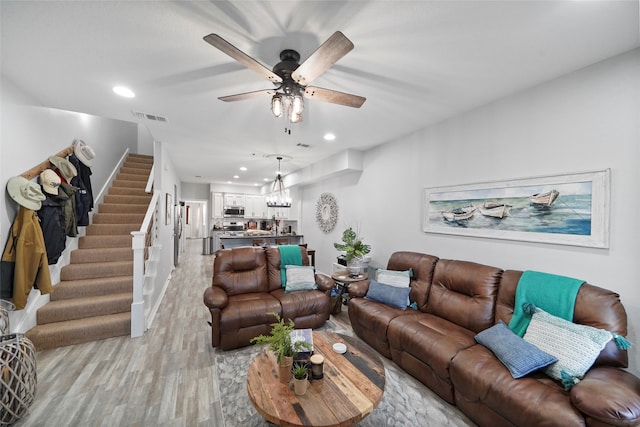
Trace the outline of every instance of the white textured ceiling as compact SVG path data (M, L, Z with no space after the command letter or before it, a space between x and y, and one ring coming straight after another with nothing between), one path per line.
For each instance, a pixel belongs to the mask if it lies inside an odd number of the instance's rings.
M184 1L1 1L2 74L45 106L135 122L132 110L168 117L168 124L142 120L155 139L166 144L181 179L186 182L235 182L248 185L273 177L277 161L264 157L269 154L283 154L292 158L281 165L285 175L348 148L366 149L639 46L638 1ZM291 134L285 133L286 121L271 116L268 97L226 104L216 97L273 87L271 83L203 41L203 36L215 32L269 68L279 61L278 54L284 48L299 50L302 62L337 29L343 32L356 47L312 84L367 97L360 110L307 99L303 124L291 125ZM110 89L117 84L129 85L138 95L132 99L117 98ZM321 136L330 131L338 136L333 143L324 142ZM239 166L247 166L248 172L239 172Z

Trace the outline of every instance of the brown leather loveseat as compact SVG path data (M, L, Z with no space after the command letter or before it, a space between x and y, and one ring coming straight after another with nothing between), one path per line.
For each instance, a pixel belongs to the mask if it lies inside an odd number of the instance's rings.
M476 334L502 321L508 325L513 314L517 283L523 273L464 261L439 259L434 256L412 252L395 252L390 258L387 269L403 271L412 269L410 299L416 309L403 310L364 298L370 285L368 281L352 284L349 288L350 299L348 311L353 329L359 337L427 386L449 403L457 405L459 409L480 426L634 426L640 424L640 379L624 370L628 362L627 350L619 349L613 339L607 344L582 380L566 391L562 384L539 370L516 380L490 350L474 341ZM576 298L573 322L609 331L625 337L627 331L627 316L618 294L586 283L580 287Z
M281 284L280 252L277 247L240 247L236 248L217 250L214 262L213 285L205 290L203 299L211 314L212 346L227 350L250 345L250 339L261 334L269 334L275 318L267 313L272 312L278 313L282 318L293 320L296 328L316 328L321 326L328 320L330 312L330 293L335 283L329 276L319 273L314 274L318 290L302 290L286 294ZM306 248L300 246L303 265L309 266L309 259Z

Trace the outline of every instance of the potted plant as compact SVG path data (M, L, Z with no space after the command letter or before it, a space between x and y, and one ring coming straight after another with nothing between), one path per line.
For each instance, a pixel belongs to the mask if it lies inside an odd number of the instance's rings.
M346 252L347 269L352 276L357 276L360 272L362 260L365 255L369 253L371 249L370 245L363 243L362 239L350 226L342 234L342 243L334 243L334 246L337 250Z
M289 319L288 324L278 313L272 312L267 313L275 317L276 323L271 324L272 329L270 335L260 335L251 339L250 342L260 345L269 345L270 350L274 352L278 364L280 381L287 384L291 378L293 359L300 351L311 348L309 344L305 342L298 342L292 343L291 334L295 326L293 320Z
M306 392L308 384L308 369L307 364L302 362L298 362L293 365L294 389L294 393L297 395L304 395Z

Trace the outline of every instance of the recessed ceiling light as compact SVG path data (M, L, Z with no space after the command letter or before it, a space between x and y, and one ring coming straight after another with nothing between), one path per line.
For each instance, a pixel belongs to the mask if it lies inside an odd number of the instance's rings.
M243 166L239 168L241 169L239 170L243 171L247 171L247 168Z
M327 141L331 141L335 140L336 136L332 133L326 133L323 138Z
M255 183L252 185L256 186L259 186L259 183Z
M114 92L115 93L123 97L130 98L131 98L135 97L135 93L130 89L126 87L122 86L116 86L112 88Z
M233 178L235 179L239 179L239 176L238 175L234 175Z
M227 181L227 184L232 184L232 181Z
M263 181L267 182L271 180L268 178L263 178Z

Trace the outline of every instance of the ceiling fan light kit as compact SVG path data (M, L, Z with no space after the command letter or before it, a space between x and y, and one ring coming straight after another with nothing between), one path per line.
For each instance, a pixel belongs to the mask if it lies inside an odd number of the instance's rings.
M267 89L219 97L221 101L230 102L243 100L266 95L271 96L271 110L275 117L280 117L285 113L290 123L298 123L302 121L302 113L304 109L304 102L303 97L355 108L360 108L367 99L360 96L323 88L307 86L314 80L326 71L335 63L355 47L352 43L341 31L337 31L317 49L303 63L299 64L300 55L297 51L290 49L283 50L280 54L281 61L270 70L256 60L237 48L217 34L210 34L204 37L205 41L237 61L271 81L277 88Z

